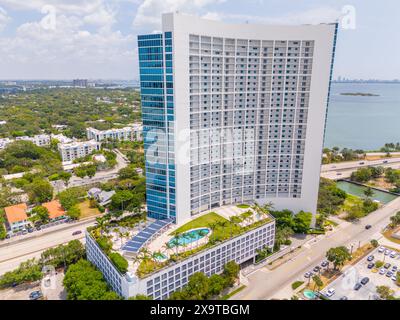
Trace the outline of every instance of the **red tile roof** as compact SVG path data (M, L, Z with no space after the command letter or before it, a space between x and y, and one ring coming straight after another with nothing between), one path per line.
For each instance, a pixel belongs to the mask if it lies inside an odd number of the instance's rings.
M7 207L4 208L7 219L10 224L27 220L27 213L26 215L27 205L24 203L20 203L22 204L19 204Z
M65 212L58 200L54 200L54 201L43 203L42 206L48 209L49 214L49 218L52 219L65 215Z

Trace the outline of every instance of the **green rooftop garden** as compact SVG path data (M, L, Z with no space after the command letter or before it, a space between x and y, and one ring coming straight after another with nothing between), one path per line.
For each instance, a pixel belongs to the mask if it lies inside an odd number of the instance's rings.
M214 212L212 212L205 215L199 217L187 223L176 230L174 232L175 235L197 228L208 227L209 225L227 222L229 220L227 220L221 216Z
M207 243L183 252L178 251L180 246L171 247L166 244L164 249L169 257L168 260L160 262L153 258L154 254L152 254L145 249L140 252L136 259L139 264L137 271L138 277L144 277L167 266L171 262L177 262L206 249L208 249L218 244L256 228L261 226L273 220L266 209L256 206L254 208L255 214L250 210L236 216L233 216L228 220L214 212L209 213L199 217L191 221L174 231L171 235L179 236L187 231L198 228L209 228L212 232ZM257 221L254 220L256 213L261 219ZM248 225L243 227L239 224L246 221Z

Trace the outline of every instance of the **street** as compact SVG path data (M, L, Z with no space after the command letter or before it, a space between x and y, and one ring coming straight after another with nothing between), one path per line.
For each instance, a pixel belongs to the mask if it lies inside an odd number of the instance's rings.
M13 243L10 243L0 248L0 276L6 272L14 269L18 267L20 263L30 259L40 257L41 253L47 249L70 241L76 239L78 239L84 242L85 232L86 228L95 224L95 221L91 220L83 224L73 225L69 228L46 234L36 237ZM71 234L76 231L82 231L80 235L73 236Z
M400 198L397 198L385 206L370 214L356 223L345 222L340 225L335 232L321 239L314 243L304 245L299 254L294 258L274 270L269 270L265 267L258 270L248 276L249 285L242 291L233 297L233 299L250 300L257 300L270 299L283 288L295 281L303 278L303 274L311 269L325 259L326 251L333 247L354 245L355 246L368 242L372 239L381 237L380 231L387 225L391 216L400 209ZM367 231L364 226L371 223L372 227Z
M125 156L118 150L114 149L116 156L117 163L115 167L110 170L97 172L92 178L87 177L83 178L80 178L75 175L72 176L68 184L68 188L77 187L94 184L95 183L106 182L110 180L118 178L118 173L120 169L125 168L129 164L129 160L127 160ZM65 183L52 183L55 188L56 194L66 189Z

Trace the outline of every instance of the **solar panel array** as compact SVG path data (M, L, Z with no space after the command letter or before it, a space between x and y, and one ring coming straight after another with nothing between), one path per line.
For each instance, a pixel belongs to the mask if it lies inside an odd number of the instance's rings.
M171 219L168 219L164 220L158 220L152 223L144 229L141 231L129 241L122 247L122 250L134 253L138 253L141 248L158 232L165 227L172 223L174 221Z

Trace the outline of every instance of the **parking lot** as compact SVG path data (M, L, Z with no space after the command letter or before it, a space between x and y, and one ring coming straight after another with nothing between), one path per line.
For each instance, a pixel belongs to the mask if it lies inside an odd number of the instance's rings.
M367 256L362 259L356 264L347 269L342 276L338 278L320 292L332 300L375 300L380 298L376 291L376 286L386 286L394 291L394 296L400 296L400 288L395 281L398 268L400 268L400 253L383 247L379 247ZM377 266L376 261L381 261ZM361 284L364 278L365 284ZM334 292L332 295L328 291Z

